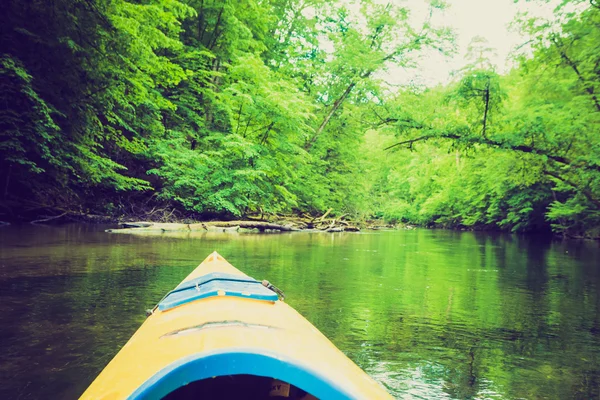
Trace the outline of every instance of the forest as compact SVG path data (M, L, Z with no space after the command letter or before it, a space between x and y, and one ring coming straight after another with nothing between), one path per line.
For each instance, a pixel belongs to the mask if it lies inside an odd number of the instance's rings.
M380 220L386 223L462 229L493 229L517 232L551 232L570 237L600 238L600 3L596 1L562 0L550 21L521 14L511 25L529 39L514 51L514 68L501 74L490 61L491 47L481 38L474 38L469 48L468 63L446 84L429 87L417 84L389 85L384 77L395 69L418 70L422 57L433 52L456 57L456 36L450 28L433 24L433 18L450 6L441 0L429 0L423 19L412 13L411 2L288 0L4 0L1 5L0 70L0 220L28 221L41 216L73 215L138 216L154 220L236 218L252 215L347 215L356 220Z

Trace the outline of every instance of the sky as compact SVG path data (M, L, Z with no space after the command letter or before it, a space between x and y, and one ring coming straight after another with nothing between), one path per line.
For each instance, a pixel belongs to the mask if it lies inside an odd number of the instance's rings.
M450 26L456 34L457 53L451 58L445 57L437 53L431 52L424 54L420 61L418 70L405 70L397 68L392 68L380 77L392 84L405 84L411 81L428 86L450 82L453 72L461 68L469 62L465 59L468 45L474 37L479 36L487 39L489 47L496 49L496 56L491 60L500 74L506 72L511 68L510 53L514 48L528 41L514 30L509 29L510 24L519 12L527 12L531 15L548 18L552 16L553 6L537 2L526 2L522 0L517 3L512 0L448 0L450 7L434 16L433 22L438 26ZM415 16L426 13L426 5L424 1L421 9L417 4L419 0L409 0L415 12Z

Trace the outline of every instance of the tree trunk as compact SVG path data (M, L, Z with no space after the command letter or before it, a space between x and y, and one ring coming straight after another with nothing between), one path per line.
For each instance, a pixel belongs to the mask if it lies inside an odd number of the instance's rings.
M488 76L488 81L486 86L484 98L485 106L484 110L483 123L482 135L485 139L486 135L487 121L489 108L490 98L490 79Z
M312 147L325 128L336 111L339 109L343 102L349 95L353 89L357 85L353 81L346 89L342 95L335 101L331 109L327 114L317 130L310 140L306 143L305 148L308 153Z

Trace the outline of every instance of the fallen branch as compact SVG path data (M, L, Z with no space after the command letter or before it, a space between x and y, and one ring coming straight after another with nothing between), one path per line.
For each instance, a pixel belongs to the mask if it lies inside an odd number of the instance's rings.
M122 229L110 229L106 232L125 233L151 233L174 232L204 232L208 231L227 232L239 232L240 230L247 229L257 230L261 232L270 231L288 232L293 231L314 231L329 232L360 231L359 227L350 225L348 222L335 219L330 219L321 222L314 227L308 225L302 221L293 222L289 220L280 223L252 220L218 221L202 222L188 224L184 223L154 223L142 221L121 223Z
M318 217L318 221L323 221L330 213L333 209L334 208L329 208L319 219Z
M121 226L124 228L144 228L149 227L153 225L153 223L145 222L136 222L128 223L130 222L126 222L121 224Z
M30 221L30 224L35 224L42 223L58 219L68 214L69 214L69 212L65 212L61 214L60 215L47 218Z
M237 227L251 229L258 229L262 231L267 229L271 230L290 231L295 231L299 229L290 226L266 222L258 221L245 221L225 221L207 222L203 223L207 226L226 227Z

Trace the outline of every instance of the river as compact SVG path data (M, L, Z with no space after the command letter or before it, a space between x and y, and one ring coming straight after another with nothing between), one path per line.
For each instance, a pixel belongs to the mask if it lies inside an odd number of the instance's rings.
M398 398L473 398L534 399L599 398L600 392L600 248L596 242L564 241L514 235L433 230L381 231L354 233L223 234L215 233L145 236L110 234L97 225L69 225L56 227L38 226L8 226L0 229L0 399L76 399L145 319L145 312L189 273L207 255L215 249L237 267L257 279L267 279L285 291L287 302L299 311L339 347L347 355Z

